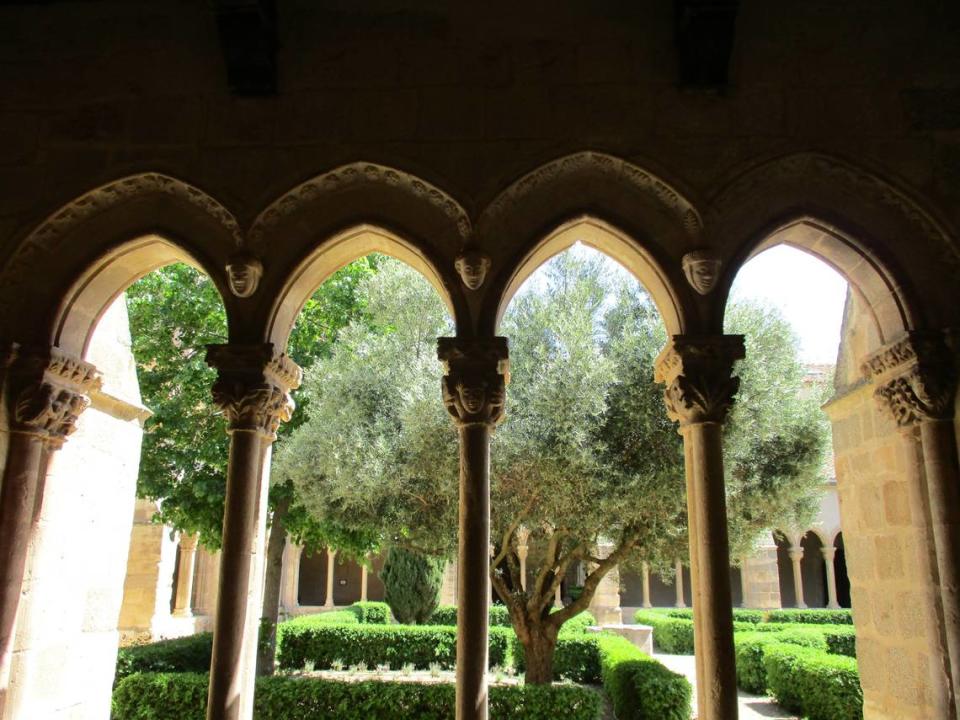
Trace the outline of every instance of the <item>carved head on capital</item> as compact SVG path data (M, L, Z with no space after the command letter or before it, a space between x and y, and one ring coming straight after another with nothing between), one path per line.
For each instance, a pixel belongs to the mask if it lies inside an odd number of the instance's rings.
M467 249L458 256L455 261L455 268L465 286L471 290L477 290L482 286L491 264L490 257L474 249Z
M685 254L682 259L682 269L689 284L695 291L702 295L708 295L714 288L719 278L722 261L712 250L698 250Z
M505 390L503 377L495 373L488 376L458 377L444 377L444 400L450 414L457 420L464 422L497 422L502 418L505 401Z
M245 254L240 254L231 258L226 268L230 290L236 297L245 298L252 296L257 290L263 271L263 264L253 256Z

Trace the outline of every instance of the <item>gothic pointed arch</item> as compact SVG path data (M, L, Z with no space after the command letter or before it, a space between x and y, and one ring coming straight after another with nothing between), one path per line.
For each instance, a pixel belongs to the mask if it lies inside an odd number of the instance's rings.
M228 257L242 245L242 232L233 214L213 197L185 181L155 172L147 172L118 179L89 191L66 204L25 235L9 257L0 275L0 336L16 342L58 346L81 357L103 310L131 283L152 270L172 262L183 261L198 267L210 276L226 299L227 293L222 269Z

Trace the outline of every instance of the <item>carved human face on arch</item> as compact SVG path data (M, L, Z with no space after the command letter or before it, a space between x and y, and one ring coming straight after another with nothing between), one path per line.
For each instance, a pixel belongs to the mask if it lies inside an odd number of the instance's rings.
M706 295L713 290L719 278L721 261L712 251L702 250L685 254L682 260L682 267L688 282L695 291L702 295Z
M484 254L474 250L468 250L458 256L455 262L455 268L460 276L465 286L471 290L478 290L482 285L491 263L490 258Z
M264 268L258 259L245 255L233 258L226 267L230 289L233 294L240 298L246 298L252 296L256 291Z

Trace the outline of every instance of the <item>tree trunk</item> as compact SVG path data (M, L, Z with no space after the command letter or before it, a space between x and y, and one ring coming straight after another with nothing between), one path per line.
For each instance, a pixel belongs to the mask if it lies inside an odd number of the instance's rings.
M529 685L540 685L552 683L554 659L557 639L555 633L551 633L541 625L531 627L527 639L523 643L525 658L525 682Z
M291 501L285 498L278 502L273 514L266 558L265 583L257 656L257 676L272 675L274 671L276 648L276 639L280 600L283 554L286 538L285 520Z

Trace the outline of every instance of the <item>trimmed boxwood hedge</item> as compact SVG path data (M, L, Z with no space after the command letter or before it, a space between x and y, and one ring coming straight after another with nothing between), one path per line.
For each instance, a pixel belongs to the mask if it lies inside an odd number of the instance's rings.
M367 720L374 718L381 720L453 720L455 687L448 683L429 684L373 681L355 682L278 676L257 679L254 712L255 720ZM114 693L112 720L205 720L208 678L206 674L178 673L174 674L135 674L121 682ZM602 699L595 691L574 686L521 686L492 686L489 692L490 716L499 720L555 720L558 716L568 720L596 720Z
M691 713L692 686L683 676L673 672L645 654L623 637L600 634L597 639L601 660L601 675L604 688L612 703L618 720L689 720Z
M456 626L457 622L457 607L450 605L440 605L431 616L428 625L450 626ZM508 609L502 605L489 605L489 625L492 627L512 627Z
M191 636L159 641L154 643L120 648L117 655L115 683L128 676L138 672L207 672L210 668L212 649L212 633L201 633Z
M567 679L577 683L590 684L597 684L601 682L601 664L599 642L599 633L561 634L558 639L554 659L554 680ZM514 634L512 638L513 662L518 672L522 673L526 670L524 648Z
M762 694L766 692L767 680L763 662L765 649L771 645L782 644L789 644L813 648L823 652L827 650L827 643L822 634L814 630L808 630L802 626L790 626L790 628L776 633L764 632L740 633L735 634L736 670L738 686L751 693Z
M662 653L690 655L694 653L694 626L692 620L672 617L663 612L648 610L640 610L635 613L634 619L636 623L652 626L653 630L653 639L655 648Z
M364 624L387 624L391 622L391 613L389 605L384 602L364 601L366 602L357 602L349 606L347 610L355 615L359 623Z
M768 690L782 706L811 720L863 720L863 698L855 659L793 645L777 644L764 647L764 668L766 672Z
M759 624L765 622L765 611L740 608L733 608L733 618L735 622L741 623ZM692 608L676 608L674 609L648 609L647 612L658 612L674 618L693 620L693 612Z
M784 623L791 624L798 623L823 625L821 624L853 625L852 612L848 609L775 609L766 612L766 623Z
M277 660L282 669L300 669L310 660L319 669L328 668L338 659L348 666L363 663L371 667L387 663L393 669L399 669L408 662L423 670L435 661L445 668L455 667L456 647L456 628L439 626L367 625L320 624L303 625L288 623L283 629L278 642ZM489 666L504 666L509 662L508 650L513 633L508 628L490 628L489 641Z

